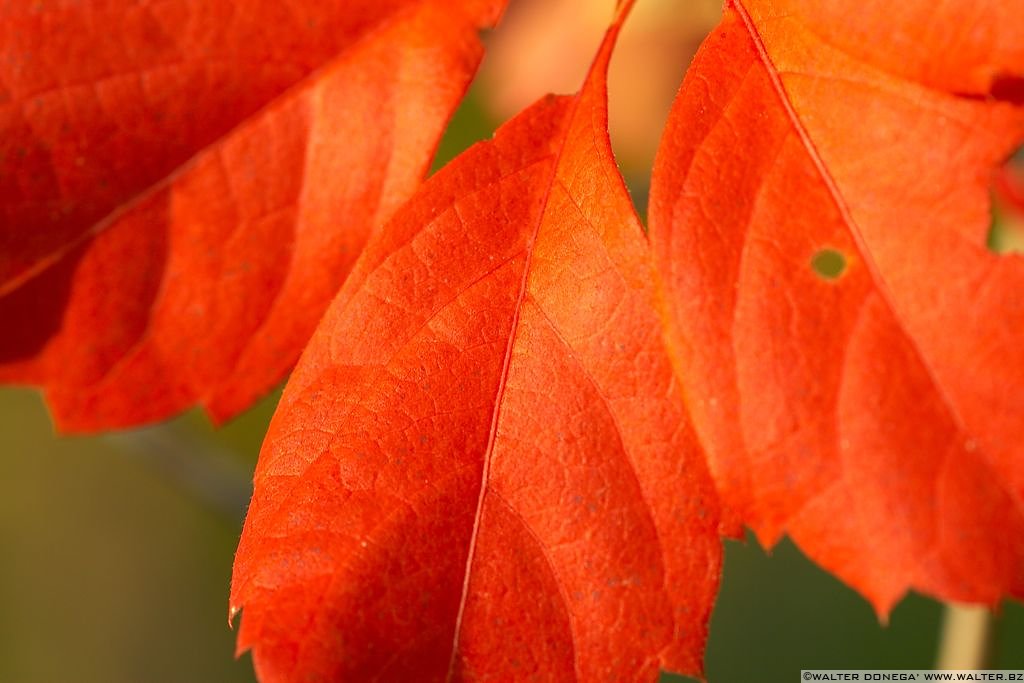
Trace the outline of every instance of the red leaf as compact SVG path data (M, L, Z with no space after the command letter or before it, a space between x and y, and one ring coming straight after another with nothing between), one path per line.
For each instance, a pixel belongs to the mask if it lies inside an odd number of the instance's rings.
M543 99L433 177L368 246L289 381L259 460L255 493L237 556L232 584L232 612L245 607L238 647L251 650L262 681L327 680L654 680L659 666L698 674L720 563L717 504L662 342L646 242L608 148L605 73L620 13L579 96Z
M42 385L59 426L83 432L159 419L199 402L219 421L231 416L279 381L295 360L374 225L388 217L417 187L445 124L481 58L475 29L493 22L504 3L500 0L354 2L203 2L175 0L150 5L109 0L42 9L31 3L6 3L0 15L0 177L6 178L0 193L0 317L8 323L0 340L0 380Z
M1024 137L1024 109L1002 98L1010 79L1024 75L1024 32L1018 3L960 1L943 3L774 2L732 1L721 26L707 41L681 88L656 164L651 201L651 232L680 333L678 360L696 430L710 450L711 466L726 504L768 544L787 531L809 555L867 595L883 614L910 587L952 600L994 602L1006 594L1024 596L1024 343L1024 259L987 252L988 180L996 167ZM846 268L832 280L815 273L815 263L842 255Z

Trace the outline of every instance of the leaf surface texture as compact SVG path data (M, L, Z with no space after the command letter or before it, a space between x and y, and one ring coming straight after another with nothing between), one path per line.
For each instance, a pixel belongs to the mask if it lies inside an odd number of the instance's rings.
M271 388L290 369L375 225L386 219L416 189L443 129L482 56L476 30L494 23L504 4L500 0L301 2L173 0L141 3L108 0L95 2L5 3L0 10L0 241L0 317L8 324L0 340L0 381L40 385L62 430L93 431L162 419L198 402L217 420L229 418Z

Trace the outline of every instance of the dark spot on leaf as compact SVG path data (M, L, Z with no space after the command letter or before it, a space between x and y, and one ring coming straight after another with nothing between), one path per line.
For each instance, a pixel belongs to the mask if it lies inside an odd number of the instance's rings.
M1024 78L1015 74L1001 73L994 76L987 92L955 92L956 96L964 99L985 102L999 101L1015 105L1024 104Z
M1016 75L1000 74L993 81L991 89L991 95L995 99L1017 105L1024 104L1024 78Z

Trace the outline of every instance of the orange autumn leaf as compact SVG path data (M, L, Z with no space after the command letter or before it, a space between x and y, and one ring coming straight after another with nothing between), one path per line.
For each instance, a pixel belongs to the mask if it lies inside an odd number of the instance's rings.
M239 649L250 649L263 683L302 680L655 680L659 667L698 675L720 563L717 502L663 343L645 237L611 156L607 133L606 68L626 7L619 14L579 95L544 98L434 176L368 245L289 381L259 458L253 499L235 562L231 613L242 610Z
M85 3L5 3L0 12L0 314L0 381L40 385L61 429L91 431L159 420L198 402L218 421L238 413L279 381L295 361L374 225L384 220L413 192L425 172L444 126L465 90L482 53L475 31L496 21L503 0L352 2L345 3L175 0L152 4L109 0Z
M1024 70L1024 6L1018 1L868 3L738 0L729 3L722 24L704 44L681 89L656 162L651 197L651 235L670 304L678 368L686 384L689 408L732 522L748 523L767 544L788 532L810 556L865 594L883 614L910 588L951 600L995 603L1005 595L1024 596L1024 257L987 251L990 175L1024 138L1024 109L1019 98Z

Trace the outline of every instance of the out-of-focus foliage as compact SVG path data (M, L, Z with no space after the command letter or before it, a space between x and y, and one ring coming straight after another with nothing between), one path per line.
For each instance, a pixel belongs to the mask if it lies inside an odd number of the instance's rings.
M718 0L646 0L637 4L624 28L611 63L609 75L609 106L610 128L617 160L628 181L645 183L674 96L686 68L704 36L720 20L722 3ZM608 24L610 3L569 0L521 0L510 4L507 14L490 42L480 76L482 101L487 110L502 121L517 113L546 92L569 93L578 89ZM647 194L634 188L634 199Z

